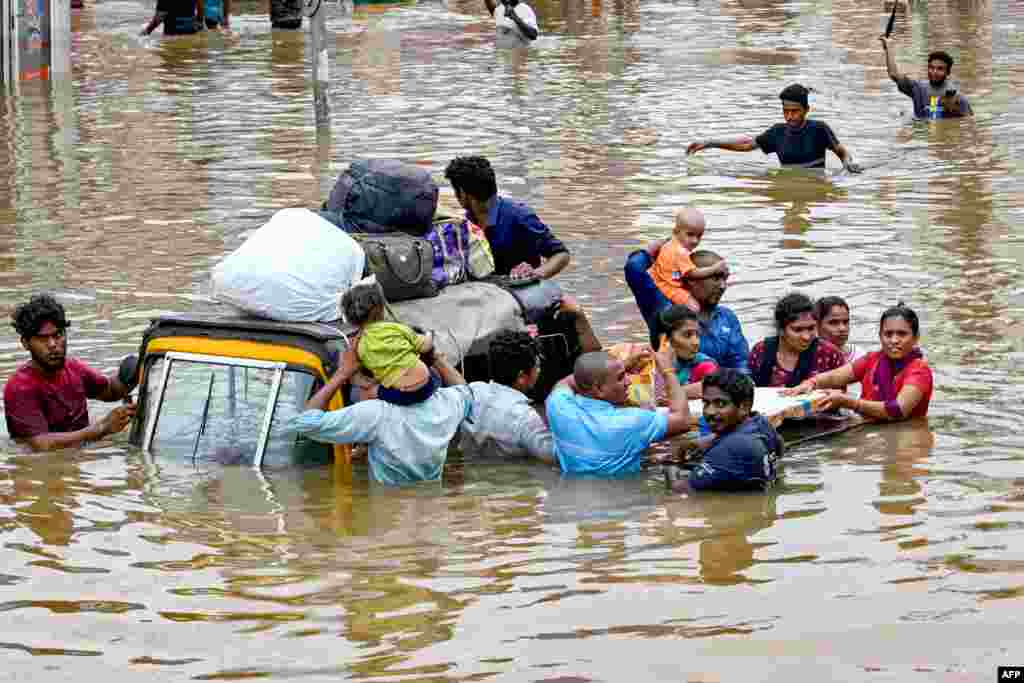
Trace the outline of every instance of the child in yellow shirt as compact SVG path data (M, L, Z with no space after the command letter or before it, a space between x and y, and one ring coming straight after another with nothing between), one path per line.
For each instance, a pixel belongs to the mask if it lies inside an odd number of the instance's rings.
M433 342L429 336L417 334L412 328L404 324L385 320L385 297L376 281L368 279L356 283L342 295L340 307L346 321L360 328L356 343L356 353L361 365L381 384L376 397L397 405L410 405L424 401L432 395L440 383L436 375L431 372L420 356L433 350Z

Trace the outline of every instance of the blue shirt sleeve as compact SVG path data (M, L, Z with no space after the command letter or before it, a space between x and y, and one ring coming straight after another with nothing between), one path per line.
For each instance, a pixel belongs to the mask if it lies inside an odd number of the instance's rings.
M295 432L318 441L346 444L353 443L366 443L375 439L382 414L380 402L375 400L360 402L348 407L333 411L311 410L304 411L290 420L285 427L286 431Z
M665 438L668 428L668 420L669 410L666 408L659 408L653 411L638 409L632 409L645 414L637 421L639 422L637 432L645 442L645 447L650 445Z
M531 210L522 205L518 217L518 221L529 237L531 247L530 251L535 255L549 258L557 253L568 252L566 246L553 235L549 227Z
M722 362L720 366L735 369L746 374L750 375L749 360L749 345L743 333L740 321L732 310L725 309L726 313L730 320L730 330L728 340L728 347Z

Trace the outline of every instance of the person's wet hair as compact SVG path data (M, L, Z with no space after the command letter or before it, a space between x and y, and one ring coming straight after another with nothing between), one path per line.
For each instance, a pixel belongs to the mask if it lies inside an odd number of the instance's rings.
M21 338L30 338L37 335L46 322L52 322L59 330L66 330L70 324L66 317L65 308L51 294L38 294L31 297L29 301L16 307L11 316L12 325Z
M906 321L911 328L912 332L915 337L919 336L919 329L920 327L918 315L912 309L905 305L903 301L899 301L896 305L885 310L880 318L879 329L884 325L885 321L891 318L900 318Z
M779 98L784 101L791 101L799 104L805 109L809 109L809 102L808 98L809 90L805 87L799 84L791 84L781 91Z
M497 189L495 173L490 163L486 158L479 156L466 156L453 159L446 167L445 176L456 190L461 190L478 200L485 201L497 194Z
M754 381L747 375L735 369L729 368L720 368L702 379L702 391L706 392L709 387L716 387L729 396L732 403L737 406L753 404L755 391Z
M821 322L828 316L834 307L840 307L844 309L849 313L850 309L849 305L842 297L836 296L826 296L817 300L814 305L814 316L817 321Z
M928 56L928 63L934 60L938 60L944 62L947 67L947 73L951 71L954 61L951 55L944 51L932 51Z
M659 327L658 338L663 334L671 336L674 331L680 328L688 321L698 321L697 314L687 306L676 304L664 309L658 314L657 319Z
M802 293L794 292L785 296L777 302L774 312L774 317L777 329L780 332L784 330L786 326L798 320L800 316L806 313L814 314L815 310L814 304L808 296Z
M497 333L490 344L488 354L491 378L498 383L512 387L522 372L529 373L535 366L540 353L539 346L535 339L526 332L513 330L504 330Z
M365 324L374 310L385 305L385 298L381 289L377 283L355 284L343 294L340 303L340 308L345 321L352 325L361 326Z

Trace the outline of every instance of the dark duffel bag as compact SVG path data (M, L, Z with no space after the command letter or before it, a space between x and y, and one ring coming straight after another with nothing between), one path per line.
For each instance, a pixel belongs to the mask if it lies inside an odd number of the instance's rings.
M348 233L359 242L365 252L367 267L375 276L389 302L437 296L439 290L432 278L434 255L432 244L428 240L399 233L381 234Z
M339 177L324 207L328 211L339 213L344 221L344 229L349 232L374 233L401 232L420 237L430 231L438 200L438 188L427 170L393 159L356 159Z

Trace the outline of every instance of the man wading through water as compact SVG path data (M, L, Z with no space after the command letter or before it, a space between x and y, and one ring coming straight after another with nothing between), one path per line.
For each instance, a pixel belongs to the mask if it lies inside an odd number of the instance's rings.
M973 112L966 97L958 93L958 86L948 78L954 62L952 57L944 51L935 51L928 56L926 81L915 81L900 73L888 48L888 38L880 37L886 59L886 63L889 76L897 84L899 91L912 99L915 118L931 119L973 116Z
M798 84L791 84L780 93L785 123L776 124L755 138L744 136L726 140L710 140L691 143L687 148L687 156L705 149L714 148L746 153L760 148L765 154L776 153L782 166L793 166L807 168L825 168L826 151L831 150L840 160L849 173L859 173L863 169L853 161L853 157L838 140L832 130L826 123L806 118L809 110L808 89Z

